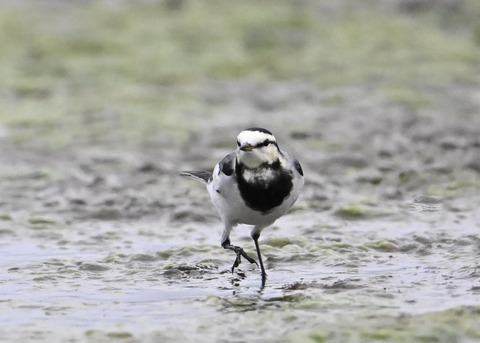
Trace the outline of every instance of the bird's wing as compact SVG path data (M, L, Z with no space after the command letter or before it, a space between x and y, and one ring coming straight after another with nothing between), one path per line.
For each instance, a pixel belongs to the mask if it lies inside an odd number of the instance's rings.
M295 159L293 162L293 165L295 169L296 169L299 174L303 176L304 174L303 175L303 170L298 160Z
M226 176L230 176L234 173L235 169L235 164L236 154L232 153L228 155L222 160L218 163L214 171L219 174L221 173ZM206 171L181 171L180 174L182 176L188 176L193 178L203 183L209 183L212 179L212 172Z
M219 171L220 171L227 176L231 176L234 173L235 169L236 153L233 152L226 156L225 156L223 160L218 163Z
M281 153L290 165L302 176L304 175L303 172L303 170L300 163L297 159L292 158L289 154L283 151L281 151Z
M180 174L182 176L188 176L194 178L194 179L203 183L207 183L210 178L211 178L212 174L212 172L206 171L181 171Z

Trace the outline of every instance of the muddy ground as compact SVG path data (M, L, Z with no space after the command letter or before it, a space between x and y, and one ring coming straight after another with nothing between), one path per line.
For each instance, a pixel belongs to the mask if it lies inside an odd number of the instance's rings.
M124 88L111 80L96 80L90 93L77 73L74 82L57 88L52 80L25 78L19 83L3 82L0 136L0 341L198 342L474 342L480 340L480 79L470 71L480 69L475 46L465 58L469 66L465 76L457 61L443 61L446 76L394 86L397 75L371 77L323 85L308 77L234 78L202 78L176 85L132 86ZM222 226L202 184L177 176L180 169L209 169L235 146L237 132L249 126L264 126L274 132L280 145L301 161L306 177L304 191L291 212L264 231L260 240L268 274L267 286L262 290L259 269L244 262L233 276L229 270L235 256L218 245ZM96 90L108 85L111 93L130 94L133 98L119 99L126 108L94 98ZM231 240L254 255L248 227L236 227ZM23 8L8 4L8 10L28 14L32 3ZM162 100L173 99L167 106L152 99L159 93ZM75 18L69 8L55 9ZM83 11L94 13L99 8L87 6ZM100 11L122 11L113 5ZM5 28L14 25L3 17ZM413 9L399 6L397 12Z

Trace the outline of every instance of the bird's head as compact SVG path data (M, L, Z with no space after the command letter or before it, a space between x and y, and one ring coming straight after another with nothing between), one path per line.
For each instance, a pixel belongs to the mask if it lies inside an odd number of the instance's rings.
M240 132L237 138L237 160L249 168L256 168L263 164L271 164L278 161L280 157L280 152L275 138L271 132L262 128L250 128Z

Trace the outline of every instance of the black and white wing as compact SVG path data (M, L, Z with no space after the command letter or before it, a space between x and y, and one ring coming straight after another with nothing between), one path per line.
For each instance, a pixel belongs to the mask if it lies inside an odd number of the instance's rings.
M236 153L233 152L226 156L223 160L218 163L218 169L217 173L219 174L222 173L227 176L231 176L234 173L235 169Z
M218 196L221 192L223 197L225 188L233 190L237 186L233 186L233 183L236 183L235 166L236 167L236 153L231 153L224 157L215 167L212 177L208 182L208 188L213 201L215 205L214 197Z
M236 154L232 153L227 155L224 159L217 164L213 173L208 171L194 170L196 171L181 171L180 174L182 176L186 176L194 178L194 179L203 183L207 183L211 182L213 178L218 178L222 174L226 176L231 176L234 172L235 168L235 164Z
M298 173L302 176L305 174L303 174L303 170L301 166L301 165L298 160L295 159L293 162L293 166Z

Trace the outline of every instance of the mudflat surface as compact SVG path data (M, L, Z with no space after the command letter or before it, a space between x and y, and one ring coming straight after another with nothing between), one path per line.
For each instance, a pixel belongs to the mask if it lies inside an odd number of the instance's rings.
M364 8L345 1L344 7L305 1L302 6L262 4L254 16L244 6L218 5L224 16L220 19L209 12L209 2L170 1L160 4L115 4L107 2L41 6L26 1L5 3L0 19L3 54L0 125L0 341L202 342L472 342L480 340L480 75L478 32L469 18L477 8L474 4L432 6L422 2L401 2ZM301 161L306 177L304 191L291 212L264 231L260 240L269 279L262 290L259 269L244 261L234 275L229 271L235 255L219 246L222 225L203 185L177 175L183 169L211 169L222 157L234 149L237 132L249 126L263 126L274 132L281 147ZM232 242L255 254L248 227L239 226L232 233Z

